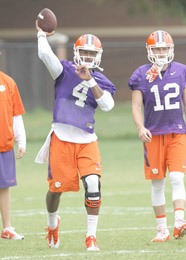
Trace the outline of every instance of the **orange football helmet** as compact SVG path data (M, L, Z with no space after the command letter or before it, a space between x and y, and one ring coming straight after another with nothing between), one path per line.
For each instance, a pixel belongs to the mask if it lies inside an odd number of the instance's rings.
M147 39L146 45L147 51L147 56L150 62L155 63L161 65L167 64L171 62L174 58L174 44L172 38L169 33L159 30L158 31L152 32ZM168 46L168 52L166 53L160 53L154 54L153 52L153 48L165 48L163 47L167 48ZM165 56L163 58L159 57L161 56Z
M99 66L101 62L102 53L103 51L102 47L101 42L97 37L91 34L87 34L80 36L76 41L74 45L74 62L78 65L87 65L85 66L91 69L94 68L98 68L102 70ZM96 52L96 54L92 56L90 56L80 55L80 50L82 50Z

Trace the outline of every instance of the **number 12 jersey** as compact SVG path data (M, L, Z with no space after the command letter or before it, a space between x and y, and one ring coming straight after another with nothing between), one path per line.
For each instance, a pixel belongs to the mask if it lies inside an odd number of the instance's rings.
M146 78L146 73L150 68L153 64L147 64L139 67L132 75L129 80L129 88L133 90L137 90L141 91L143 96L144 114L144 126L151 131L152 135L161 135L171 133L186 133L186 126L184 121L182 109L183 109L182 103L183 101L183 93L186 86L186 66L180 63L174 62L170 62L161 80L158 76L154 81L150 83Z

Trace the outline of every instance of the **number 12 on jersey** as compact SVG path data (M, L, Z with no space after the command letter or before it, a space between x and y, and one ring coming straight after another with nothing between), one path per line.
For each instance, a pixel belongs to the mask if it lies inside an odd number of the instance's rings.
M168 110L175 109L179 109L180 107L180 102L170 103L171 99L178 97L180 93L180 89L178 84L174 83L167 83L163 88L164 91L167 91L171 89L174 89L174 92L168 93L165 95L164 100L165 101L164 104L166 105L161 104L161 102L159 90L158 85L153 85L150 91L155 94L154 95L156 104L154 107L154 111Z

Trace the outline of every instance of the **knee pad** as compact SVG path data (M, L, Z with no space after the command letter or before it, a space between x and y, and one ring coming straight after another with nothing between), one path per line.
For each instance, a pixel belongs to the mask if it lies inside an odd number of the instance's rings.
M151 198L152 202L152 206L160 206L165 204L165 196L164 192L165 182L165 178L163 179L153 179L152 182L152 193Z
M172 201L178 200L180 199L185 200L185 195L184 178L184 173L180 172L170 172L170 180L172 188Z
M83 181L85 190L85 206L88 207L96 208L100 206L101 204L101 194L100 189L101 191L101 186L100 181L98 175L93 174L91 175L90 175L83 177Z

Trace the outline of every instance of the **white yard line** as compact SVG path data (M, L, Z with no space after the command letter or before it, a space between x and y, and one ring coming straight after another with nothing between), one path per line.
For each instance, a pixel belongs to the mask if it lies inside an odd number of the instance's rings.
M121 231L132 230L130 231L140 230L138 231L147 230L156 230L156 227L122 227L118 228L114 228L102 229L97 229L97 232L104 232L117 231L115 232ZM59 231L59 234L77 233L84 233L88 230L84 230L83 229L79 230L69 230ZM46 232L34 232L32 233L21 233L26 236L32 235L30 236L37 235L46 235ZM168 226L168 228L173 228L173 226Z
M46 255L22 256L12 256L0 258L2 260L17 260L22 259L20 260L29 259L44 259L54 257L66 257L75 256L73 257L82 256L89 256L93 254L95 255L95 257L99 256L116 254L120 255L139 254L155 254L159 253L166 254L166 252L165 251L157 250L139 250L133 251L125 250L122 250L118 251L111 251L103 252L79 253L68 253ZM181 253L185 253L186 252L186 248L185 248L181 250L174 250L173 253L177 252Z
M110 214L111 215L125 215L131 213L139 215L154 214L152 208L153 207L107 207L103 206L100 210L100 215ZM29 216L46 215L46 209L29 209L27 210L12 210L11 213L12 216ZM65 207L58 211L60 215L61 214L79 214L83 215L85 214L85 210L83 205L82 207ZM166 212L168 213L172 213L173 209L171 208L166 208Z

